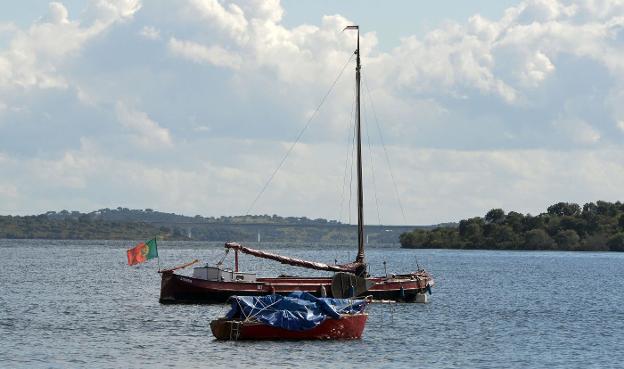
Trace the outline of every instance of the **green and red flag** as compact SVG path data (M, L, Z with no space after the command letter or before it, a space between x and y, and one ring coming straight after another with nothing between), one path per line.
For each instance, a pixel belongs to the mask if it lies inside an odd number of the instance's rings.
M128 264L133 265L138 264L150 259L158 257L158 255L156 239L155 238L148 241L139 243L134 247L128 250L127 251Z

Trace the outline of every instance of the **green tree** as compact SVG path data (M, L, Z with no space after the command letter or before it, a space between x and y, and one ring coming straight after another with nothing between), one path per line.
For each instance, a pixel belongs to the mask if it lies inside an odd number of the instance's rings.
M609 237L601 233L596 233L594 234L589 234L582 240L581 245L581 249L587 251L609 251L609 247L607 244Z
M525 233L524 248L526 249L549 250L554 248L556 244L555 242L545 230L541 229L534 229Z
M560 225L561 229L570 229L575 231L579 236L583 237L587 233L586 228L586 221L582 217L576 216L563 216L560 220Z
M624 250L624 232L621 232L614 235L608 239L607 244L607 245L611 251L616 251L623 252Z
M498 224L502 223L505 219L505 213L503 209L498 208L496 209L492 209L485 215L485 219L486 223L493 223Z
M427 240L427 232L423 230L418 230L418 229L411 232L407 232L400 235L399 239L402 247L413 248L423 248Z
M429 248L462 248L457 229L445 227L441 227L433 230L429 232L427 240L424 245Z
M573 250L578 248L580 242L580 238L576 231L571 229L568 229L559 231L555 237L555 240L559 248L560 249L569 250Z
M618 212L618 208L615 204L604 201L598 201L596 202L597 210L597 214L605 216L612 217L616 216L617 212Z
M505 223L512 227L512 228L514 232L519 233L523 230L524 226L524 222L525 218L523 214L513 211L512 211L507 214L505 221Z
M549 206L547 209L548 214L558 216L577 216L581 214L581 209L579 205L574 203L559 202L559 203Z
M532 216L529 214L524 218L523 223L525 231L526 230L539 229L543 229L545 226L544 216Z
M482 246L484 242L484 236L483 232L484 222L482 218L477 217L464 220L460 221L459 228L459 235L466 243L465 247L470 248L477 248Z
M485 226L488 227L488 234L486 238L486 245L493 249L513 249L517 248L520 244L519 240L519 236L514 232L512 227L508 225L489 224Z
M597 206L595 203L591 202L583 205L582 214L583 217L590 217L596 215L597 215Z

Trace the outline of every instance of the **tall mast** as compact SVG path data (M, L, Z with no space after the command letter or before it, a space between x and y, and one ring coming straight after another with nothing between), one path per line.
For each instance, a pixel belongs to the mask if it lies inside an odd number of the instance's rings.
M356 56L356 123L357 145L357 166L358 188L358 253L356 258L356 262L361 263L365 263L365 252L364 248L365 244L363 210L363 192L362 169L361 129L360 98L360 89L361 69L359 43L359 26L349 26L344 29L353 29L357 30L357 47L355 52Z

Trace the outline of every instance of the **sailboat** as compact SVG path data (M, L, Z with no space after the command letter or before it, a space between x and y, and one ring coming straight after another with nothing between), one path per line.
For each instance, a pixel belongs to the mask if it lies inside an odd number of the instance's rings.
M361 296L371 296L375 300L388 300L402 302L426 302L435 281L428 272L422 269L404 274L373 277L368 275L365 254L365 243L362 172L362 152L360 114L360 96L361 72L359 26L348 26L344 30L357 30L357 38L355 78L356 82L356 130L357 152L358 242L357 256L353 262L345 264L328 264L289 257L247 247L231 241L225 244L225 252L234 251L234 269L223 268L221 264L195 267L192 276L185 276L175 272L186 265L161 271L161 280L160 303L224 303L232 296L259 296L278 293L284 295L297 291L307 292L322 297L347 298ZM286 276L263 278L257 277L255 273L241 272L238 267L239 253L272 260L289 265L305 268L336 273L333 277L308 277Z

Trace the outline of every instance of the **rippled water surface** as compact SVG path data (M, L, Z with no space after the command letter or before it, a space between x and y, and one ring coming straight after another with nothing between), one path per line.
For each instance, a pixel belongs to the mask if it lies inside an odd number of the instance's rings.
M555 368L622 367L624 360L624 254L601 253L405 250L395 247L372 247L366 252L374 274L383 273L383 260L388 261L388 272L403 272L414 269L417 261L433 273L436 283L430 304L373 305L363 339L359 341L297 342L214 342L208 322L226 311L224 305L159 305L158 298L160 281L155 260L136 267L126 266L125 251L133 243L112 241L29 241L0 240L0 368L118 368L122 367L233 368L287 367L300 368L414 368ZM162 266L171 266L198 258L210 262L218 261L223 252L220 244L162 242L158 244ZM327 262L351 260L355 254L352 248L321 245L287 247L263 244L261 248L289 255ZM243 256L240 264L247 270L262 270L262 275L308 273L304 270Z

